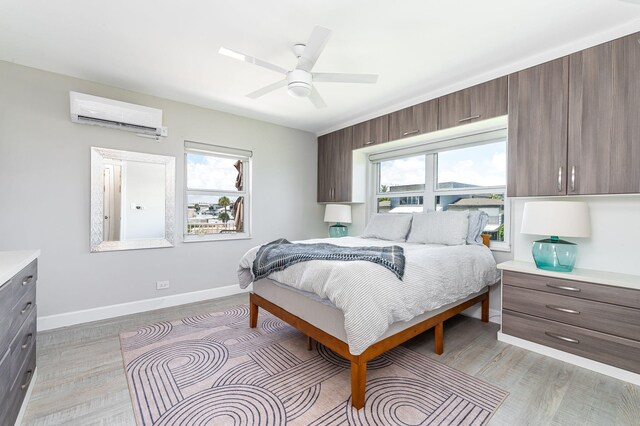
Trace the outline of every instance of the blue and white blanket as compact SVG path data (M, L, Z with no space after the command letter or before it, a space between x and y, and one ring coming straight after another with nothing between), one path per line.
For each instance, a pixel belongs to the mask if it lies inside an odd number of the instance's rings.
M351 261L366 261L378 264L388 269L395 274L397 278L401 280L404 274L405 260L403 248L396 245L380 247L346 247L333 244L323 243L308 244L292 243L285 239L279 239L260 247L253 263L252 271L255 280L266 277L273 272L281 271L296 263L315 260Z

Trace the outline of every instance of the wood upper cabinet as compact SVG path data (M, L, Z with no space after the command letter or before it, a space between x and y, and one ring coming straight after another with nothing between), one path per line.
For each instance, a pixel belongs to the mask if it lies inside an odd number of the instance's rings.
M353 126L322 136L318 138L318 165L317 202L350 202L352 194L352 152Z
M640 33L637 33L570 55L570 76L568 168L568 194L593 194L636 193L640 191Z
M385 115L355 125L353 128L353 149L356 149L389 141L389 115Z
M438 129L444 129L504 115L508 113L507 105L508 95L508 79L506 76L487 82L444 96L439 99L439 120Z
M567 134L569 79L569 58L565 57L509 75L508 88L508 177L507 190L508 196L549 196L566 194L567 174Z
M412 136L419 134L431 132L437 130L438 122L438 100L434 99L426 102L391 113L389 119L389 140L396 140Z

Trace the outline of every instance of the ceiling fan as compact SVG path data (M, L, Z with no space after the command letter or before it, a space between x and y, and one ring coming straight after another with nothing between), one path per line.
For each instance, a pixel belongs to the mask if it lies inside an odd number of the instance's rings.
M327 106L313 84L317 82L346 83L361 83L372 84L377 82L378 75L370 74L320 73L311 71L323 50L331 34L330 30L317 25L313 30L307 44L295 44L292 49L298 60L296 67L292 70L288 70L279 66L224 47L219 48L219 53L226 56L260 66L285 75L284 79L245 95L254 99L286 86L289 94L294 97L307 97L316 108L323 108Z

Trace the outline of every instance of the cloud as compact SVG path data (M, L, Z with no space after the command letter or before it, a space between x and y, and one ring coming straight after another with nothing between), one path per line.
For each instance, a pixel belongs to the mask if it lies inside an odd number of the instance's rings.
M237 160L194 154L187 154L187 186L191 189L199 189L236 191L235 182L238 173L233 165Z

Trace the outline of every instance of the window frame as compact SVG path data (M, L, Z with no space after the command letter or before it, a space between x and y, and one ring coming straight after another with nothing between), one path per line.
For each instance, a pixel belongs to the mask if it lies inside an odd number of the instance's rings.
M375 214L378 210L378 199L383 198L423 196L423 210L436 211L436 197L448 195L502 194L504 203L504 241L490 241L490 249L496 251L510 251L511 218L510 203L507 197L507 185L491 186L464 188L437 189L437 176L438 172L437 153L500 142L505 142L505 150L508 151L508 141L506 135L490 139L470 142L467 137L457 143L454 138L449 143L435 147L424 145L421 150L416 150L417 146L409 146L404 149L397 149L390 151L388 157L382 152L371 153L378 157L374 160L369 157L369 164L371 172L369 181L373 186L373 190L369 191L371 201L369 211ZM425 191L381 192L381 162L396 159L412 157L425 154Z
M184 154L184 180L183 187L184 191L183 222L183 242L196 242L252 239L252 201L251 197L252 165L252 152L250 151L220 146L185 141ZM188 234L188 198L191 195L244 197L243 224L243 232L208 234ZM226 159L243 161L243 191L194 188L189 188L188 183L188 157L189 153Z

